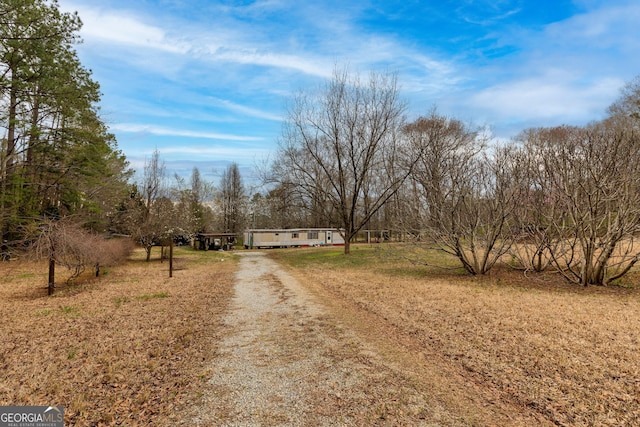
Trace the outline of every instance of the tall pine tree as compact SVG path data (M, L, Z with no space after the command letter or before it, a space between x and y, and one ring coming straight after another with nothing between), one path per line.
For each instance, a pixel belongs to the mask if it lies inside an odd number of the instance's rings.
M80 41L78 34L82 24L77 13L62 13L56 0L0 0L0 126L4 128L0 150L0 230L3 240L18 241L23 238L30 225L45 217L57 218L72 214L81 216L98 226L102 215L114 204L115 194L124 190L127 176L127 164L112 135L99 117L100 89L88 70L81 65L73 46Z

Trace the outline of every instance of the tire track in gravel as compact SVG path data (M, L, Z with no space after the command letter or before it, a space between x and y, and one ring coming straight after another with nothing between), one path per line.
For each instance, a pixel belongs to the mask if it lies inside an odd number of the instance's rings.
M261 252L242 252L236 277L235 292L225 323L227 334L219 344L217 356L211 366L212 375L203 397L204 402L193 421L194 425L262 426L409 425L464 425L432 402L400 374L385 366L375 354L365 349L353 334L343 330L305 290L297 281Z

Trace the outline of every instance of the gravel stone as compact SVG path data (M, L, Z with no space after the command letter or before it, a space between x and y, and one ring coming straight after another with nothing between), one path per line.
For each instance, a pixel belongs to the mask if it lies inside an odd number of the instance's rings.
M394 374L380 364L371 352L363 350L357 339L334 322L297 281L261 252L243 252L236 277L235 295L225 322L228 332L219 345L219 351L211 366L212 375L204 395L204 402L192 424L202 426L309 426L362 425L383 424L392 406L399 407L398 394L402 395L403 407L425 408L424 397L415 392L405 393L401 386L393 386Z

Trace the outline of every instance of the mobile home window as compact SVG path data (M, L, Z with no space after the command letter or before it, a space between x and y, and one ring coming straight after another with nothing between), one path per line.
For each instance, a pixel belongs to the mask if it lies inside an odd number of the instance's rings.
M298 239L299 237L299 233L292 233L292 238L294 239Z
M307 232L307 239L311 240L312 239L318 239L318 233L317 231L315 232Z

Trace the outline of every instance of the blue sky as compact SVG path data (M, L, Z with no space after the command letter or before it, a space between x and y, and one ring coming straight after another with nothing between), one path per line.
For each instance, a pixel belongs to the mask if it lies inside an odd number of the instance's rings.
M440 113L491 129L495 138L508 139L527 127L567 124L579 125L602 118L608 105L616 99L622 86L640 73L640 2L634 0L445 0L421 1L405 0L303 1L299 0L217 1L191 0L59 0L63 11L78 11L85 25L80 34L85 42L76 48L83 63L102 87L102 114L132 166L139 171L156 147L170 172L188 176L196 165L203 176L215 183L229 162L238 162L247 181L255 165L274 153L288 101L298 89L314 89L331 75L336 65L367 75L371 70L397 73L402 95L408 102L407 119L412 120L436 107Z

